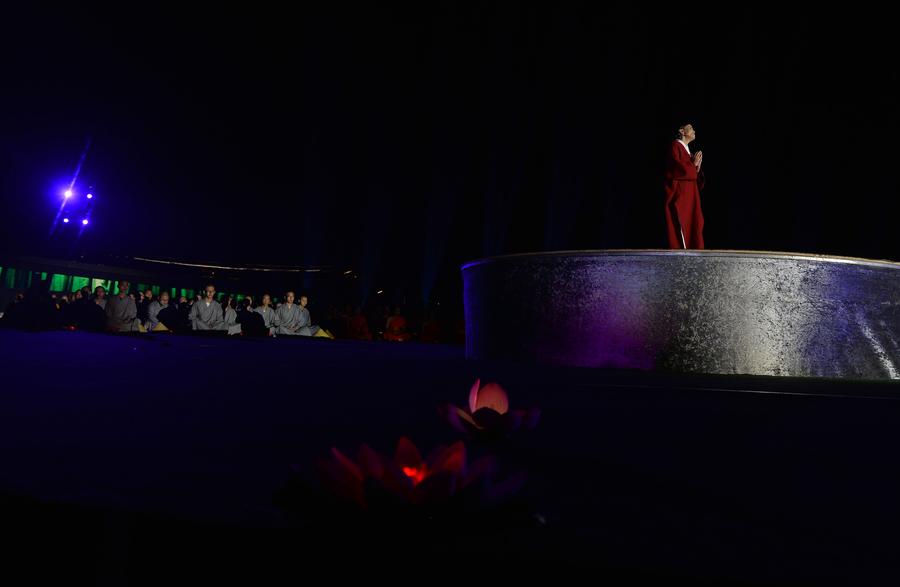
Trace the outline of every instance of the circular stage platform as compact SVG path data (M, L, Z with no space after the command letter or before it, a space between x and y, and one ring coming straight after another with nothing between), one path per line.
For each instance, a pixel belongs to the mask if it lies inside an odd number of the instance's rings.
M466 320L466 354L467 358L513 360L570 366L620 368L675 372L880 379L900 379L900 263L804 254L715 250L608 250L521 254L477 260L462 266Z

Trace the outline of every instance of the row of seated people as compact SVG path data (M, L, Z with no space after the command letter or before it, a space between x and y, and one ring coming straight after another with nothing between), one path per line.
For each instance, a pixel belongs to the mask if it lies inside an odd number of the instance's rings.
M151 289L135 294L130 291L130 284L124 280L119 282L118 294L109 297L104 287L98 285L92 294L87 286L70 294L51 294L44 289L36 288L29 292L28 303L22 304L24 293L17 294L16 299L7 307L5 325L15 326L14 322L34 322L34 319L23 320L26 314L45 314L42 329L63 326L95 331L137 332L171 330L223 331L233 334L323 336L333 337L331 333L339 333L340 337L355 340L382 340L402 342L414 339L424 342L437 342L443 338L440 325L433 315L429 315L414 332L398 306L391 314L389 307L375 307L373 315L365 316L359 306L352 310L349 305L343 313L331 307L323 328L310 323L307 296L301 296L295 305L293 292L287 292L285 303L274 306L270 296L265 295L255 308L249 296L239 303L231 296L226 295L217 301L215 287L210 285L192 301L182 295L176 302L165 291L155 297ZM45 312L35 312L35 300L44 300ZM21 311L15 312L16 306L22 306ZM20 315L17 321L14 314Z
M311 323L307 296L302 294L295 305L295 292L286 291L284 302L275 307L271 306L271 296L267 294L263 295L260 305L253 307L251 298L245 298L242 303L240 309L236 309L234 299L229 297L223 305L215 300L215 287L210 284L205 287L203 298L192 304L188 318L194 330L209 331L224 330L231 334L246 329L248 333L259 334L335 338L326 330ZM165 316L159 316L166 308L167 300L159 300L149 309L147 326L151 329L157 329L159 324L165 325Z
M294 305L294 291L286 292L286 302L273 307L270 295L264 295L260 305L253 307L251 298L246 298L237 306L234 297L226 296L220 303L223 315L220 321L218 310L212 303L215 299L214 286L212 290L197 295L197 301L189 302L183 296L175 306L182 310L186 302L192 314L187 319L195 330L226 330L230 333L245 331L258 332L257 317L243 313L251 310L257 313L268 330L272 335L333 336L330 331L310 323L307 296L301 295L298 300L299 306ZM352 316L346 316L342 322L340 330L346 338L358 340L373 340L377 337L387 341L404 342L414 339L408 323L399 306L393 314L381 319L384 329L377 329L374 336L370 327L370 321L357 306ZM152 290L148 289L137 297L138 320L147 330L160 329L157 315L169 307L168 295L165 291L155 301ZM426 320L417 336L421 342L437 342L440 336L440 328L436 320ZM171 318L163 321L163 328L178 329ZM192 307L202 300L202 306ZM104 295L102 291L94 296Z
M98 286L91 297L89 288L84 288L73 294L71 303L65 296L58 300L42 295L36 290L27 297L21 294L7 308L3 321L11 326L32 329L43 329L61 326L94 331L124 332L173 331L220 331L232 334L307 336L333 338L330 332L311 323L307 296L301 296L296 305L294 292L288 291L284 302L273 308L269 294L263 296L261 305L253 307L251 298L245 298L238 308L234 298L228 296L220 303L217 299L214 285L208 285L196 301L181 297L177 303L172 303L168 292L164 291L154 300L150 291L136 299L130 292L130 282L123 280L118 282L118 294L107 297L105 288Z
M169 304L168 292L162 292L158 298L149 304L146 321L142 323L138 320L137 327L152 331L184 329L188 323L193 331L222 331L232 334L304 336L334 338L329 332L311 323L307 296L301 296L295 305L295 293L291 291L286 292L284 302L273 308L271 301L271 295L263 295L260 305L254 307L250 298L245 298L238 308L234 298L227 296L222 303L217 301L215 287L210 283L205 289L201 299L189 303L189 309L185 320L185 303L180 300L178 305Z

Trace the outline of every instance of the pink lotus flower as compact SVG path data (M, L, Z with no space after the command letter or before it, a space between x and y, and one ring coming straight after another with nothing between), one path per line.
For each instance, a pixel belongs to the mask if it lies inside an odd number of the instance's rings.
M385 458L363 443L356 459L352 459L336 448L331 449L332 458L320 464L320 479L327 490L338 497L354 503L362 509L371 509L374 501L379 503L390 502L426 507L442 505L463 494L477 493L476 499L492 501L517 490L525 480L520 474L502 483L495 483L496 466L494 457L488 456L467 464L465 445L461 442L435 448L425 460L418 449L409 439L402 437L399 441L393 458Z
M469 393L468 411L448 403L441 410L442 415L454 428L466 434L484 437L504 436L523 428L529 431L536 426L540 418L540 410L536 408L509 410L509 398L503 387L496 383L488 383L482 387L480 379L475 381Z

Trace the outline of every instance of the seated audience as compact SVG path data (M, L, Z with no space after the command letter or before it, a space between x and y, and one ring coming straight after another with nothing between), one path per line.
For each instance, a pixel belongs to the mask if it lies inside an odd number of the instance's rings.
M396 307L394 314L387 319L385 328L384 339L390 341L403 342L411 340L411 336L408 330L406 318L402 315L400 307Z
M329 338L335 338L328 332L316 325L312 325L309 310L307 309L308 301L308 297L305 295L301 295L299 300L300 306L300 327L299 334L303 336L309 336Z
M223 310L220 304L215 299L215 288L211 283L205 287L205 295L202 300L194 303L191 308L189 317L194 331L227 331L228 329L225 324Z
M285 295L285 301L276 308L276 319L277 323L276 334L281 335L300 335L301 321L301 313L299 307L294 304L295 295L293 291L288 291Z
M268 329L269 335L274 335L277 327L280 323L276 315L276 311L271 306L271 296L268 294L264 294L261 299L261 305L254 309L254 312L258 314L262 317L265 328Z
M147 315L147 319L144 324L147 331L163 331L168 330L167 326L159 320L159 314L169 308L169 301L170 297L168 291L162 291L157 299L150 302L148 306Z
M355 340L366 340L371 341L373 337L368 324L368 320L365 315L363 315L361 308L357 306L354 310L353 314L348 321L348 338Z
M119 280L119 293L108 301L106 305L106 322L107 330L114 332L139 332L144 329L137 318L137 309L133 296L129 294L130 283L125 280Z

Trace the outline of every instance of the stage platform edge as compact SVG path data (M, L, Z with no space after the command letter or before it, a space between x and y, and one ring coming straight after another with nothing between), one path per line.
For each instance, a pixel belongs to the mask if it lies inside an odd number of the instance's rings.
M823 377L862 379L900 379L900 263L853 258L795 253L713 250L585 250L508 255L477 260L463 265L467 357L586 367L636 369L665 372Z

